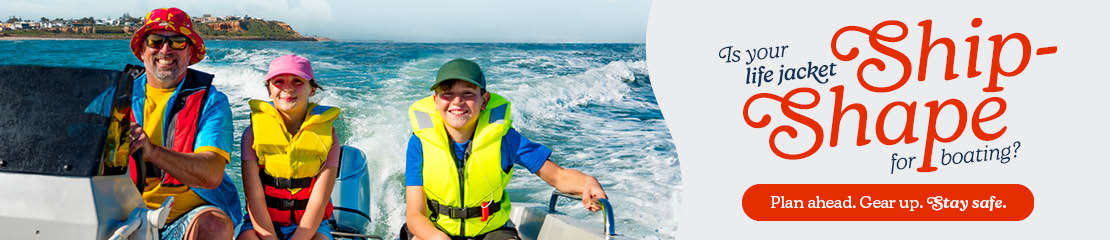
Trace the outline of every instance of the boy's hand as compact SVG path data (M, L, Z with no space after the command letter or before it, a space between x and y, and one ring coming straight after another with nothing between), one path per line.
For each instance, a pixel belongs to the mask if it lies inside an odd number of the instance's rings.
M582 196L582 201L585 208L590 211L594 212L598 211L602 209L602 205L596 199L603 198L607 198L607 196L599 183L596 178L590 177L583 189Z

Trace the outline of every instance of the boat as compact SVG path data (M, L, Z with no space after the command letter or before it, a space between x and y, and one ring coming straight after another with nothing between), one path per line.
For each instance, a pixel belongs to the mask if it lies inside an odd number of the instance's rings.
M4 239L157 239L157 230L163 225L173 198L168 198L160 209L146 209L136 185L129 177L127 168L130 139L126 134L129 121L131 87L140 67L129 65L122 71L84 68L10 65L0 67L0 194L0 232L4 233ZM384 239L370 233L372 221L370 213L370 183L365 154L357 148L344 145L341 149L339 174L331 196L335 211L330 221L335 239ZM548 205L513 202L510 220L518 229L523 239L618 239L612 207L607 199L602 199L604 226L593 226L556 210L559 199L579 199L575 196L553 191Z

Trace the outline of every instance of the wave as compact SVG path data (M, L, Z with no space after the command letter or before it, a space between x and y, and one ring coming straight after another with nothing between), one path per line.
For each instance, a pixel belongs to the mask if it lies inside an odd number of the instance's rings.
M633 88L628 84L637 80L636 76L637 72L645 72L646 64L642 61L629 62L621 61L613 61L601 67L590 69L580 74L569 76L547 76L543 75L509 80L502 84L493 85L492 89L500 88L510 89L502 92L518 103L518 108L535 116L542 119L557 119L569 109L593 104L606 105L621 108L652 108L652 104L634 100L629 96Z

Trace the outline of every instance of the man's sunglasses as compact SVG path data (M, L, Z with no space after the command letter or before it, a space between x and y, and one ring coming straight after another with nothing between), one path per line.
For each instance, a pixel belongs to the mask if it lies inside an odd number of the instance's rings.
M176 36L168 37L160 35L155 34L151 34L146 36L146 46L153 48L161 48L168 41L171 49L180 50L184 49L188 46L189 40L186 36Z

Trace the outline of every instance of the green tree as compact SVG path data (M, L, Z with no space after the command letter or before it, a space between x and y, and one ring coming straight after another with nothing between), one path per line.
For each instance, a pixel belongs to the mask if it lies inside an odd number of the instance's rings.
M23 20L19 18L14 16L12 16L5 22L9 23L13 23L22 21Z
M40 22L45 23L50 21L51 20L45 17L41 17L40 20Z

